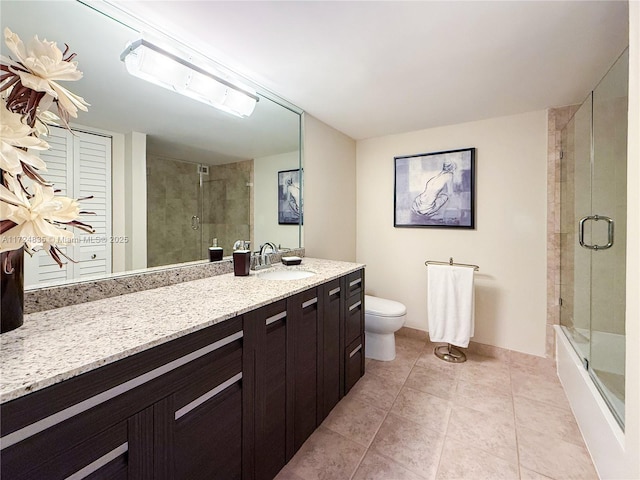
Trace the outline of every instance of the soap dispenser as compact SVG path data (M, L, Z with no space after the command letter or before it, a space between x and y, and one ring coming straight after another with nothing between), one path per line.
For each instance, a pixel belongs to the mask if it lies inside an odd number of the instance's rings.
M239 248L233 251L234 274L236 276L248 276L250 271L251 259L251 252L249 247L250 242L246 241L238 241L233 245Z
M210 262L218 261L222 260L223 256L223 248L218 246L217 239L218 238L213 238L212 240L212 244L209 248L209 258Z

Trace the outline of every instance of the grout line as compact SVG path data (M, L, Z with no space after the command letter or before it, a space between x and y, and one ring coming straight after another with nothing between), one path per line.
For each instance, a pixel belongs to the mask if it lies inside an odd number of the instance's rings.
M517 466L518 472L518 476L521 480L522 476L520 457L519 440L516 413L516 411L514 385L512 374L512 367L509 361L509 373L510 381L511 399L513 410L513 418L514 430L516 445Z

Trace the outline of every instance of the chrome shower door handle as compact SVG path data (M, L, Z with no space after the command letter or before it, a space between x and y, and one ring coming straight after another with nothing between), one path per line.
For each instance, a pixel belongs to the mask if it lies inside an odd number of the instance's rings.
M583 217L579 222L579 242L580 246L589 249L596 250L604 250L612 247L614 242L614 221L609 217L595 214L597 215L592 215ZM586 221L598 221L603 220L607 222L608 226L608 233L607 244L603 245L596 245L586 244L584 240L584 228Z
M191 228L194 230L198 230L200 226L200 219L198 216L194 215L191 218Z

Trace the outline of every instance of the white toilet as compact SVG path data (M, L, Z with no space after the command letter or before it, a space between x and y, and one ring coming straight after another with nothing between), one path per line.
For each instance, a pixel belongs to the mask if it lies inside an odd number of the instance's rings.
M396 356L395 341L395 337L394 333L404 325L406 316L406 308L404 304L398 302L369 295L365 295L365 317L364 321L365 339L365 357L377 360L386 361L394 360Z

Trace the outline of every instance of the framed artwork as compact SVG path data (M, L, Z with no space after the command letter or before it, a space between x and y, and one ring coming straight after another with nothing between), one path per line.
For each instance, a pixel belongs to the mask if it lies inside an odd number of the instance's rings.
M475 225L474 199L475 195L475 147L457 150L394 157L395 167L394 211L394 227L425 227L474 229Z
M302 223L303 213L302 201L300 185L301 183L301 169L294 169L296 170L278 171L278 223L282 225L289 224L293 224L297 225Z

